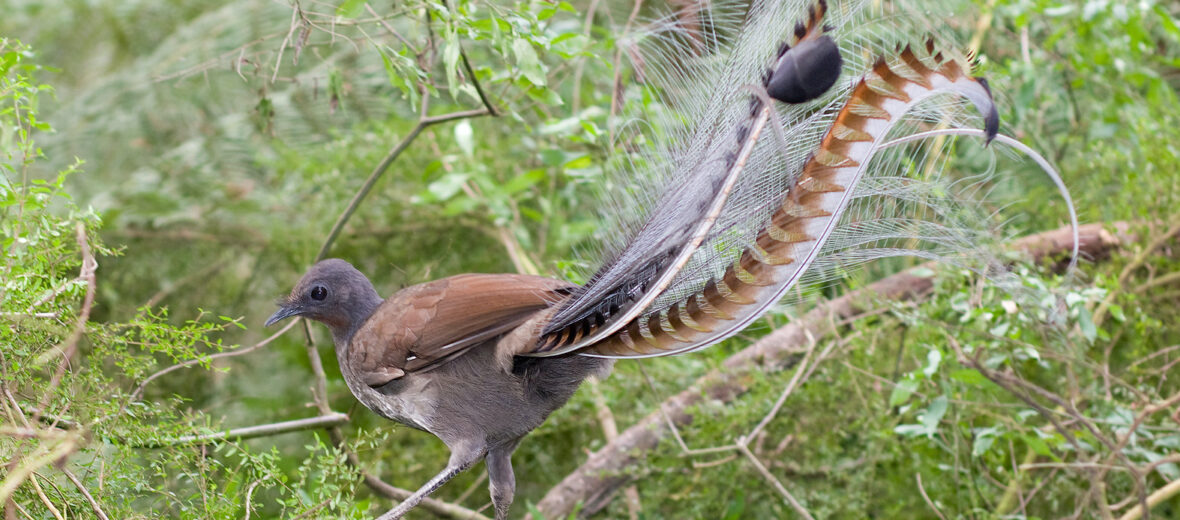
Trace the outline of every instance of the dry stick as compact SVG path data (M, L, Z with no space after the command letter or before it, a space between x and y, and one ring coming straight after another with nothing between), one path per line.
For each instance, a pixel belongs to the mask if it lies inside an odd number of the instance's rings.
M823 361L838 342L843 344L844 340L832 341L809 365L808 361L815 352L817 344L816 338L808 334L809 347L804 359L796 369L795 373L770 410L749 434L739 437L733 445L748 458L765 480L769 481L784 498L799 514L805 518L813 520L809 512L789 493L784 485L772 474L765 467L762 463L748 447L750 441L758 436L769 423L777 415L788 398L803 380L809 379L819 363Z
M64 467L60 469L64 475L74 484L90 505L96 516L101 520L109 520L109 518L92 495L77 477L67 468Z
M736 445L738 450L749 459L756 469L764 478L772 483L776 489L802 517L808 520L814 520L814 518L789 492L781 483L761 462L749 449L744 443L737 443Z
M33 516L18 502L10 499L6 502L6 506L15 506L24 516L30 520L35 520Z
M657 412L653 412L595 453L581 466L548 492L536 508L548 518L565 517L579 504L585 504L580 514L589 515L603 507L615 491L630 480L626 470L644 458L646 452L654 449L669 430L663 423L662 413L666 413L674 424L683 425L693 420L688 408L709 398L728 403L747 389L748 381L744 376L754 371L776 366L787 356L795 351L793 347L806 341L808 333L817 338L831 330L831 316L841 319L856 315L863 310L859 303L871 296L895 301L917 299L926 295L932 287L933 279L902 272L825 303L726 360L723 369L706 374L688 389L666 400ZM1067 227L1018 239L1012 248L1027 252L1034 260L1068 251L1073 246L1072 229ZM1099 224L1090 224L1079 228L1079 248L1088 255L1093 256L1117 246L1118 239ZM1111 228L1127 229L1126 223L1111 224Z
M297 520L308 517L330 503L332 499L325 499L316 505L312 507L306 511L292 518L292 520Z
M1149 495L1146 500L1147 509L1149 509L1174 496L1180 494L1180 479L1172 481ZM1137 520L1144 517L1145 511L1142 504L1137 504L1120 517L1119 520Z
M42 502L56 519L57 520L64 520L64 518L53 503L50 501L37 481L37 475L35 472L29 476L27 481L31 483L36 493Z
M580 108L581 84L585 66L586 58L582 56L578 61L574 71L571 99L571 116L576 116ZM595 16L600 0L591 0L589 5L586 10L586 18L583 24L583 36L589 38Z
M96 283L95 274L98 264L91 252L83 223L79 222L75 226L76 238L82 257L82 263L78 279L87 281L87 288L78 318L70 336L66 339L64 348L58 348L62 353L62 357L34 413L32 423L40 422L40 414L51 400L56 389L63 379L73 357L77 351L78 343L85 331L96 292ZM0 502L6 501L17 485L32 473L40 464L63 459L78 445L68 439L64 439L47 454L29 462L24 467L18 464L22 458L19 454L24 444L18 445L11 462L7 465L8 474L0 488ZM62 518L42 492L35 478L30 478L30 482L47 507L58 518ZM30 421L26 421L18 403L8 394L16 409L16 413L28 428Z
M440 517L461 520L490 520L489 518L475 511L453 504L429 497L424 497L418 506L431 512ZM366 485L381 495L394 500L404 500L412 494L410 491L395 487L385 482L369 473L362 470L361 473ZM355 456L350 453L350 460L356 466Z
M314 417L239 428L202 435L187 435L155 443L135 446L143 448L156 448L179 445L201 445L221 443L282 434L291 432L326 428L349 422L349 416L342 413L330 411L326 414Z
M244 516L244 520L249 520L252 512L252 503L251 505L252 496L254 489L263 481L260 479L251 483L247 490L244 505L245 514Z
M1120 273L1117 287L1124 287L1135 270L1142 266L1153 252L1174 236L1180 233L1180 217L1178 217L1164 233L1153 238L1146 247L1135 256L1124 268ZM1120 291L1112 290L1099 304L1093 313L1093 321L1095 325L1100 327L1105 319L1106 312L1111 304L1113 304Z
M622 102L621 97L621 70L620 66L622 58L622 54L626 43L624 39L630 36L631 27L642 7L643 0L634 0L633 8L620 34L620 40L624 41L619 45L613 60L614 74L612 85L612 90L608 124L608 142L614 143L615 116L620 108Z
M464 503L488 478L486 470L485 472L480 473L476 480L453 501L458 504Z
M617 423L602 391L600 382L597 377L591 377L587 381L596 409L597 416L603 431L605 439L608 443L615 440L619 434ZM628 511L628 515L631 520L637 520L641 510L641 505L638 490L634 484L624 489L625 500Z
M923 486L920 472L914 476L916 476L917 485L921 495L927 504L936 514L941 520L946 520L946 518L929 497Z
M87 288L75 326L71 334L65 342L65 348L60 349L63 353L57 368L48 385L37 408L41 410L45 409L57 387L60 383L73 358L77 351L78 343L85 331L95 296L96 288L96 281L95 274L98 264L91 252L83 223L79 222L75 226L76 237L83 259L78 278L87 281ZM41 419L35 413L33 422L37 422Z
M1135 288L1132 292L1136 294L1141 294L1152 288L1180 281L1180 271L1176 271L1159 277L1149 281Z

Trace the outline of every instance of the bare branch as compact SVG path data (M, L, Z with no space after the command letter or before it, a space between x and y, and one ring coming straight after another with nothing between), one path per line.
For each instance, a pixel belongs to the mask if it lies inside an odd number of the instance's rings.
M71 334L64 343L64 347L60 348L62 352L62 357L55 372L46 388L39 405L37 409L44 409L51 399L54 392L64 376L77 350L77 344L85 331L95 296L96 288L96 282L95 273L99 265L91 252L83 223L78 221L75 226L76 238L83 259L78 278L87 282L87 288L75 326ZM35 418L33 422L38 422L39 418Z
M211 444L277 435L292 432L332 427L349 422L348 415L336 412L330 412L326 414L314 417L239 428L208 434L183 436L158 443L140 445L136 447L153 448L181 445L198 445Z
M938 509L929 497L922 483L921 474L918 473L915 475L918 488L924 500L927 504L936 514L941 520L946 520L946 518L942 512Z
M422 116L415 126L377 165L359 189L333 226L315 258L317 262L325 257L344 226L355 212L376 183L393 163L418 136L422 131L430 126L456 120L481 116L490 114L486 108L475 110L462 111L436 116L425 116L427 98L424 94L423 99Z
M1169 499L1174 496L1180 494L1180 479L1171 481L1171 482L1151 493L1146 500L1147 507L1152 508L1164 501ZM1146 512L1141 504L1137 504L1120 517L1119 520L1137 520L1145 517Z
M425 497L419 504L420 507L429 511L440 517L458 520L490 520L489 518L475 511L453 504L429 497ZM361 473L366 485L379 494L394 500L403 500L411 495L411 491L398 488L387 483L372 474L362 470ZM350 454L349 460L355 463L354 455Z
M109 520L109 516L105 513L89 491L75 475L67 468L63 467L61 470L64 475L74 484L90 505L96 516L101 520Z

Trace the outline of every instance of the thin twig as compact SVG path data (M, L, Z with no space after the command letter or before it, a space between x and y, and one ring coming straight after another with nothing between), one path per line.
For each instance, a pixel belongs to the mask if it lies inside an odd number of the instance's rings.
M89 491L77 477L67 468L63 467L61 471L76 487L90 505L96 516L101 520L109 520L109 516L105 513Z
M597 377L591 377L587 381L595 406L599 422L603 431L605 440L610 442L616 439L619 434L617 423L607 401ZM631 485L624 489L624 496L628 511L628 515L631 520L638 520L641 510L641 504L637 486Z
M807 520L814 520L814 518L790 493L782 483L775 477L769 471L753 453L748 448L745 444L737 443L737 449L747 457L763 477L765 479L771 483L793 509Z
M61 513L54 504L50 501L37 481L37 476L34 471L28 478L27 482L31 484L40 500L57 520L65 520Z
M944 515L931 500L923 486L920 473L916 473L916 480L919 491L927 505L931 508L941 520L947 520Z
M198 364L207 363L217 359L243 355L251 352L269 344L290 329L300 320L296 319L291 321L284 327L265 339L251 346L230 351L210 355L203 358L190 360L173 365L160 370L145 379L132 393L127 400L133 402L139 399L147 385L154 380L164 375L177 370Z
M330 498L322 501L316 505L300 514L292 518L292 520L297 520L308 517L330 503L333 500Z
M83 223L79 222L75 225L76 239L83 259L78 278L86 281L87 288L80 311L73 330L64 343L65 347L61 348L62 356L57 368L48 385L37 408L45 409L65 374L77 350L78 343L86 329L96 292L96 280L95 273L99 265L91 252ZM34 416L34 422L38 422L40 417Z
M464 48L460 44L460 58L463 66L482 103L487 111L488 115L495 117L499 115L491 103L474 72L470 64Z
M149 448L156 448L181 445L200 445L211 444L278 435L292 432L332 427L349 422L348 415L336 412L330 412L320 416L239 428L214 433L199 435L187 435L155 443L140 445L136 447Z
M749 440L757 436L769 423L776 416L787 399L794 391L803 378L804 374L808 372L809 364L815 351L816 344L817 344L813 335L808 334L809 345L802 361L798 364L792 377L770 410L748 435L743 436L738 442L744 445L748 444Z
M32 318L39 318L43 319L48 318L57 318L59 315L55 312L27 312L23 313L11 312L1 312L0 316L11 319Z
M249 520L252 512L252 506L251 502L252 498L252 494L254 490L263 480L259 479L251 483L247 490L244 505L245 514L244 516L244 520Z
M418 136L425 129L434 125L456 120L488 115L487 107L482 109L461 111L448 114L421 118L415 126L377 165L356 193L346 208L341 214L333 226L315 258L316 262L325 258L328 252L344 226L377 182L392 164ZM428 97L424 95L423 100L424 112Z
M477 512L458 505L446 502L429 497L424 497L418 506L431 512L440 517L461 520L490 520L489 518ZM394 500L403 500L409 497L413 492L390 485L374 475L362 470L361 474L366 485L381 495ZM355 459L351 459L355 463Z
M1143 266L1153 253L1157 249L1174 236L1180 233L1180 217L1178 217L1164 233L1153 238L1123 269L1120 273L1116 287L1126 287L1127 283L1134 271ZM1111 290L1095 309L1093 313L1093 321L1095 325L1100 327L1105 319L1107 311L1119 294L1120 290Z

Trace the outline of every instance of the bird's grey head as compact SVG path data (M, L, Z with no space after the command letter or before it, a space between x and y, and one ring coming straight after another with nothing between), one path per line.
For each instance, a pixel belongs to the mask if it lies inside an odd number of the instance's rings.
M279 309L266 322L267 327L289 317L299 316L322 322L331 328L335 338L346 338L381 304L381 299L368 279L348 262L338 259L327 259L314 264L296 285L289 295L277 302Z

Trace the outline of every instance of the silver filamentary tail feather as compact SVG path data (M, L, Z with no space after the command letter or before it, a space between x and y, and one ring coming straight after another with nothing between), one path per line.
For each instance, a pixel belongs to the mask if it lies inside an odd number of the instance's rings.
M686 36L677 22L654 23L643 74L660 95L668 120L646 121L651 148L626 160L618 171L661 196L636 197L614 209L619 214L645 214L582 287L533 323L537 343L523 355L550 356L574 352L603 357L641 357L674 354L701 348L735 334L784 298L795 287L820 283L857 264L878 258L908 254L986 269L991 257L983 241L985 219L969 215L977 209L970 196L995 175L990 170L964 182L941 179L947 156L907 135L952 136L971 130L986 137L978 145L990 143L999 129L998 115L987 81L972 75L970 62L914 12L887 13L854 1L841 3L753 0L746 9L725 3L698 7L707 28ZM1067 198L1068 194L1051 168L1046 168Z

